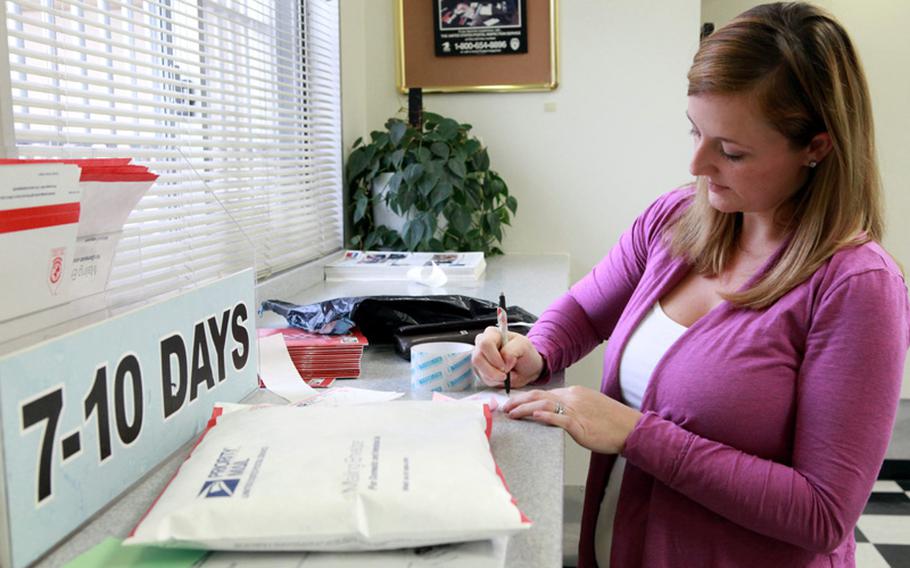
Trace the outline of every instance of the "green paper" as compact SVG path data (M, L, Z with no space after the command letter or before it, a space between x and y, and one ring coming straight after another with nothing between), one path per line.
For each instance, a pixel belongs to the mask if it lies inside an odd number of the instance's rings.
M65 568L96 568L102 566L109 568L165 568L192 567L208 552L204 550L180 549L140 546L122 546L120 539L110 537L65 565Z

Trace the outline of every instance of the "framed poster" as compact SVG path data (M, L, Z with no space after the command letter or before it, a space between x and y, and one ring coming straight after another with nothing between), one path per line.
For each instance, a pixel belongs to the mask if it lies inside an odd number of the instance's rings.
M435 53L437 57L509 54L527 53L527 20L524 16L526 11L526 0L504 0L485 2L466 2L459 0L433 0L434 8L434 21Z
M397 0L396 27L397 51L397 86L403 94L411 88L421 88L425 92L497 92L554 90L558 83L558 0L495 0L481 1L449 0Z

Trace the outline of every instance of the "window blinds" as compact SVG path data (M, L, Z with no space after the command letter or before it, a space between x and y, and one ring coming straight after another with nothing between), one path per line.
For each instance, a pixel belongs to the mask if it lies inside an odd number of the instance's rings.
M342 223L338 0L5 0L8 46L9 91L0 94L11 107L15 148L5 152L22 158L131 157L161 176L127 220L109 289L141 287L145 297L229 273L254 261L259 278L311 261L342 248Z

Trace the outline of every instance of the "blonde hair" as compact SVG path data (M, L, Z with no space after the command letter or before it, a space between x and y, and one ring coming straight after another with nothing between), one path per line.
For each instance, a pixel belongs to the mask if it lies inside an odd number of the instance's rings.
M802 3L772 3L749 9L702 41L688 74L688 95L750 93L756 98L765 118L797 148L804 148L818 133L827 132L834 147L810 174L808 182L792 197L793 215L787 220L792 236L779 261L748 290L722 295L736 305L758 309L765 308L806 279L839 249L871 240L880 241L883 231L879 175L876 162L873 121L868 89L861 63L844 28L818 7ZM692 205L669 230L668 237L672 253L688 258L700 274L719 274L732 257L742 220L742 213L721 213L708 204L706 179L699 177Z

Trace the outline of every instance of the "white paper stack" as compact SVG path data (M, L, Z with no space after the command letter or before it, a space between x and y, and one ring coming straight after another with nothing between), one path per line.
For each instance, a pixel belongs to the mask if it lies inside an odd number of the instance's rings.
M325 265L325 280L337 281L346 280L364 280L368 281L385 280L404 281L409 280L408 272L416 268L437 266L447 277L451 281L470 281L479 279L485 270L486 263L482 252L455 252L431 253L376 251L346 251L342 258Z

